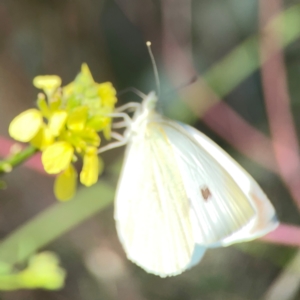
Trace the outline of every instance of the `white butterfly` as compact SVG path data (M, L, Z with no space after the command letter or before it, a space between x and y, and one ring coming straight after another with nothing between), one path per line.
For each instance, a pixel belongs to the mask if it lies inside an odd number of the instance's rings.
M128 143L124 163L116 193L115 210L115 217L118 235L129 259L150 273L163 277L176 275L198 263L203 256L207 248L223 246L258 238L275 229L278 223L273 206L254 179L236 162L216 144L206 136L190 126L170 120L155 112L156 96L152 91L137 109L131 122L125 133L125 139Z

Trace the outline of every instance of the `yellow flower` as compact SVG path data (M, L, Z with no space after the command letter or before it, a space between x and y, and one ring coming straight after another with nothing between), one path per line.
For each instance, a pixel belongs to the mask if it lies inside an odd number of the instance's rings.
M101 100L101 104L104 106L113 108L115 104L117 101L116 95L116 91L113 87L113 85L109 82L105 82L107 83L98 84L98 94Z
M101 131L110 124L110 119L109 117L105 117L100 115L97 115L92 117L87 121L86 126L89 127L90 127L97 131Z
M89 68L87 64L85 63L83 63L81 67L81 74L85 77L88 82L94 82L94 80Z
M83 130L85 126L87 120L88 114L88 108L84 106L80 106L76 108L71 112L69 113L67 121L67 127L71 130Z
M47 146L51 145L54 141L54 137L51 132L49 128L44 124L43 123L38 132L35 136L35 137L31 139L30 143L35 147L41 150L44 150Z
M38 95L37 104L38 107L45 118L49 118L51 114L51 112L47 102L44 94L43 93L39 93Z
M61 79L59 76L53 75L47 75L43 76L36 76L33 81L33 85L37 88L42 89L48 96L52 94L61 84Z
M54 193L56 197L58 200L65 201L71 199L74 195L76 190L77 182L77 173L74 167L73 167L71 163L68 168L63 172L57 176L55 181L54 188Z
M42 125L43 121L41 112L36 109L30 109L23 112L13 119L9 126L9 133L11 137L19 141L24 142L28 142L33 138L35 137L39 130Z
M74 135L75 135L83 141L85 146L84 148L86 148L88 146L93 146L98 147L100 144L101 139L100 138L96 131L92 128L86 127L82 130L78 131L72 131ZM84 150L86 149L81 149ZM80 150L79 152L81 152Z
M42 154L42 162L46 172L50 174L57 174L66 169L70 164L72 160L74 152L74 147L73 149L72 145L67 142L63 141L59 141L54 143L45 149Z
M63 128L66 122L67 117L68 115L66 111L61 110L57 110L50 116L48 125L50 131L55 137L59 135Z
M29 142L35 147L42 151L42 161L45 171L50 174L58 174L54 186L54 193L58 199L64 201L70 199L75 193L77 182L77 172L71 163L80 157L83 161L83 166L80 176L81 183L87 186L91 186L97 182L100 168L103 169L103 162L99 163L97 152L101 140L98 132L103 132L105 138L110 140L111 120L109 114L113 112L116 101L116 92L111 83L107 82L99 84L95 82L87 65L82 63L81 71L71 83L60 89L61 79L57 76L37 76L32 83L38 88L42 89L43 93L38 94L37 103L38 109L31 109L22 113L11 122L9 129L10 135L18 141Z
M83 166L82 170L80 174L80 182L86 186L90 186L96 183L98 179L99 173L99 161L97 153L97 149L94 147L89 147L86 152L83 159Z
M106 126L103 130L103 134L106 140L110 140L111 138L111 124L109 123L110 124Z

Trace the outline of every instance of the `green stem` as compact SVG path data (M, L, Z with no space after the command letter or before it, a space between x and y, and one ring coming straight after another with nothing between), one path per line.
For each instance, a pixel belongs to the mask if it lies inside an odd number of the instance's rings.
M35 154L38 150L38 149L30 145L20 152L17 153L5 159L0 161L0 174L9 172L15 167L22 163L29 158Z
M114 196L114 188L105 182L101 182L89 188L80 190L75 197L71 201L63 203L57 203L48 208L18 228L0 243L0 261L10 265L22 262L35 253L39 249L48 244L80 223L103 209L112 203Z

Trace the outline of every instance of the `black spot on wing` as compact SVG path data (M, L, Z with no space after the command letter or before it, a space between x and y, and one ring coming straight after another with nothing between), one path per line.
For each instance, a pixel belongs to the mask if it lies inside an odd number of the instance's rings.
M212 196L210 189L206 186L204 186L199 190L201 190L201 194L204 200L204 201L208 201Z

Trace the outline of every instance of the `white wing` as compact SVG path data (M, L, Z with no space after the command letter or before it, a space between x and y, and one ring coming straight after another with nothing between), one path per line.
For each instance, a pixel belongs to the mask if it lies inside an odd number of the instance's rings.
M178 274L184 270L191 267L200 261L207 247L225 246L237 242L249 240L259 237L274 229L278 224L273 206L252 177L245 171L225 152L207 137L191 127L186 125L180 125L175 122L159 118L153 122L149 122L146 127L133 138L127 150L123 169L117 192L115 207L115 217L119 236L127 254L128 258L148 271L163 277Z
M223 152L218 146L202 134L192 128L187 126L183 127L172 121L166 120L159 123L165 133L170 144L174 150L176 162L180 169L180 173L182 177L187 195L190 200L192 209L194 210L196 217L193 223L197 232L196 242L201 245L205 246L222 245L238 241L241 237L233 238L229 243L227 240L243 229L255 223L258 209L257 205L248 192L244 190L245 184L243 185L232 176L232 172L236 172L232 168L233 163L229 165L224 164L223 159L218 156L219 152ZM236 167L247 181L250 185L249 175L239 167ZM266 197L262 202L268 201ZM206 147L208 143L211 147ZM218 153L216 154L216 149L218 149ZM205 140L206 144L202 142Z
M220 241L219 245L226 246L234 243L252 240L260 237L275 229L279 223L277 219L274 207L254 179L233 159L222 149L204 134L187 125L182 125L189 135L190 134L196 140L198 144L206 150L222 167L228 171L233 179L245 194L248 200L254 208L256 213L254 218L244 227L243 227L238 231ZM214 245L218 247L218 244Z
M164 277L178 274L198 262L203 256L205 249L200 247L196 247L191 218L190 204L180 172L175 159L175 154L164 132L159 125L151 122L144 132L132 138L131 142L128 146L122 172L117 191L115 206L115 217L119 236L128 258L149 272Z

